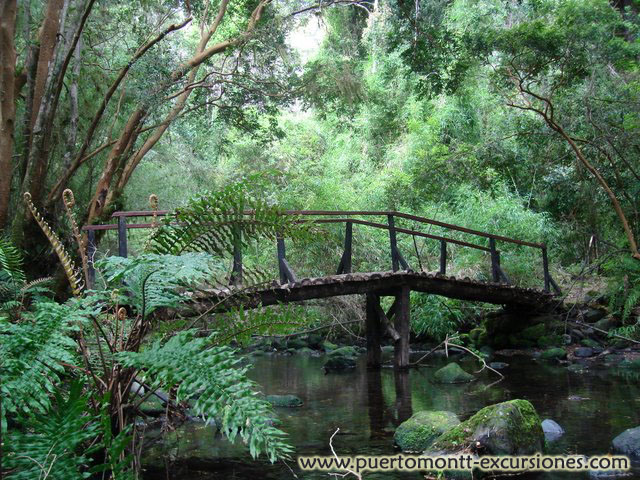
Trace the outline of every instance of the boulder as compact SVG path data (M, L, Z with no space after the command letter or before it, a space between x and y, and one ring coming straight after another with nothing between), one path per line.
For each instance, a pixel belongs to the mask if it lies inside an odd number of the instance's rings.
M544 323L539 323L539 324L528 327L524 329L521 333L522 338L533 341L537 341L541 337L545 335L546 331L546 327Z
M585 358L592 357L595 353L593 349L589 347L578 347L573 353L574 356L578 358Z
M545 438L548 442L553 442L560 438L565 432L563 428L556 422L550 419L546 419L542 421L541 426L543 430Z
M330 356L325 362L323 366L326 372L337 372L352 369L356 367L356 362L355 358L341 355L335 356Z
M323 343L322 341L322 349L324 349L324 351L328 353L337 349L338 347L337 345L327 340L326 339Z
M550 335L545 335L539 338L537 342L538 347L542 348L546 348L563 345L564 343L562 336L554 334Z
M600 344L594 340L589 338L583 338L580 342L581 345L585 347L594 348L599 348Z
M560 360L566 358L567 354L565 349L557 347L558 348L551 348L542 352L540 358L544 360Z
M434 380L439 383L453 384L458 383L466 383L473 380L474 376L464 371L457 363L453 362L436 371L434 375Z
M292 338L287 341L287 347L290 349L295 349L297 350L308 346L306 341L300 338Z
M496 370L499 370L507 368L509 365L508 363L502 362L491 362L488 366Z
M614 318L610 317L605 317L607 318L602 318L594 323L593 326L599 329L607 331L617 326L617 322Z
M483 408L469 419L454 427L439 437L433 444L430 450L438 452L452 453L465 449L470 446L479 447L485 453L489 455L529 455L542 451L544 443L544 435L539 417L532 404L526 400L516 399Z
M337 356L351 357L355 358L360 354L355 347L351 346L346 346L344 347L337 348L327 353L331 357L339 357Z
M303 401L298 397L294 395L266 395L266 400L270 402L273 406L278 407L299 407L303 405Z
M306 355L311 355L315 354L315 351L308 347L301 347L303 348L299 349L297 353L299 354Z
M315 350L321 350L323 347L323 337L319 335L315 334L310 334L307 338L307 343L309 347Z
M613 452L628 456L633 462L640 462L640 426L634 428L628 429L613 439L612 444Z
M398 426L394 435L394 440L397 446L406 452L421 452L430 447L434 440L447 431L460 423L460 421L454 413L446 411L419 411L410 418Z
M607 316L606 310L598 309L594 308L590 308L585 312L583 314L583 318L586 323L593 323L598 321L602 319Z

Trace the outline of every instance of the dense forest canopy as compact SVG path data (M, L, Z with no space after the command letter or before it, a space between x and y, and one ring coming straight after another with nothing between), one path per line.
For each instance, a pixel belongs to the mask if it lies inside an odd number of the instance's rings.
M271 461L288 458L293 450L273 417L272 405L257 392L235 350L259 335L268 352L287 350L288 336L303 334L316 350L328 353L338 346L311 337L330 327L362 329L364 315L397 314L377 293L364 299L351 295L313 304L243 309L241 300L221 313L220 304L258 285L270 284L290 263L301 278L334 275L352 226L312 225L283 210L348 210L401 211L487 233L475 250L463 249L464 229L451 233L454 243L437 242L441 224L429 224L426 235L396 238L391 222L379 230L354 229L353 272L385 272L401 250L416 271L445 273L465 282L553 298L541 290L543 277L548 288L550 269L564 301L582 301L585 288L598 296L601 342L627 346L640 339L640 71L639 0L4 0L0 2L0 367L0 432L9 436L0 474L16 478L139 478L143 440L137 433L151 395L162 399L163 433L193 415L212 423L231 441L240 437L254 458L265 453ZM497 307L413 291L401 286L407 362L409 337L447 347L451 338L487 367L479 349L499 337L501 348L520 347L517 336L491 330L488 319ZM111 255L115 239L102 231L94 232L99 251L90 260L84 227L111 222L114 211L150 209L153 224L141 234L129 230L129 258ZM528 347L556 349L585 340L600 347L592 338L574 338L566 326L581 308L572 303L562 322L533 326L540 338L525 338ZM500 256L491 246L496 234L535 244L535 252L514 241L499 245L509 285L495 285ZM203 293L229 296L202 311L193 306ZM228 272L243 249L244 285ZM385 329L397 347L400 336L387 319ZM290 285L286 272L277 289ZM174 212L160 220L158 208ZM89 281L89 261L98 277Z
M0 223L18 244L40 253L44 244L21 200L26 191L57 228L63 189L72 188L83 211L81 223L102 222L115 210L143 208L149 193L159 193L164 208L183 204L191 192L222 185L244 175L264 171L274 175L270 197L286 206L346 209L365 205L428 212L451 208L473 193L489 204L516 195L527 209L548 214L563 231L565 251L579 258L592 235L637 254L639 167L637 137L637 5L602 1L431 1L237 2L113 2L59 0L49 2L3 1L2 28L2 170Z

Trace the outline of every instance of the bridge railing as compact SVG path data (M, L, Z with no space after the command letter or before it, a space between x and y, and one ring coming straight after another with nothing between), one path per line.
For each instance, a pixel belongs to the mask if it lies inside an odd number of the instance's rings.
M361 225L388 231L389 237L391 266L393 271L410 270L409 265L398 248L398 233L440 241L439 264L439 273L443 275L447 273L448 244L479 250L490 254L492 281L496 283L511 283L509 276L501 268L500 252L497 248L497 242L510 243L540 250L544 279L544 290L549 292L552 287L556 293L561 294L560 288L550 274L547 248L545 244L520 240L451 224L428 218L395 211L358 211L288 210L283 214L302 217L316 217L298 221L320 224L345 223L344 248L336 273L341 274L352 273L352 254L353 224ZM172 215L171 211L118 211L111 216L117 220L117 224L89 225L82 228L88 233L87 251L89 259L93 259L96 250L95 231L117 230L118 238L118 255L124 257L128 255L127 230L152 228L158 224L151 223L130 223L128 219L134 218ZM454 238L396 226L396 219L408 220L421 224L438 226L444 229L488 239L488 247ZM287 260L285 238L277 237L277 256L281 284L298 280ZM234 244L233 264L231 278L232 283L242 283L242 243L240 237ZM381 217L386 217L386 224L355 217ZM95 273L91 261L90 268L90 282L93 283ZM244 214L251 215L252 211L245 211Z

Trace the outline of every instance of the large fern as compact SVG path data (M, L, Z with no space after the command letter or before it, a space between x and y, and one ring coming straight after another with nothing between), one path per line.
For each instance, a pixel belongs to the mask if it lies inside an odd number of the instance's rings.
M165 343L157 342L140 353L128 352L119 353L118 357L125 366L143 369L146 381L156 387L161 386L166 389L177 387L177 400L191 403L193 412L210 422L216 420L220 422L223 433L232 441L239 435L254 458L264 451L272 461L288 456L292 449L284 442L285 434L272 425L273 415L270 403L257 395L254 383L246 377L247 367L238 367L238 359L230 348L223 346L212 346L216 340L215 336L197 338L195 329L178 333Z
M0 393L3 398L2 406L3 420L5 411L14 416L32 413L45 413L51 406L51 394L61 382L61 378L65 373L65 365L74 366L79 362L76 353L77 346L71 335L78 327L78 322L85 318L82 311L52 302L38 302L32 312L23 312L21 321L16 323L0 319L0 363L2 371L2 381L0 385Z
M86 478L85 472L90 460L86 445L98 435L98 425L92 415L88 413L88 396L82 394L83 386L81 382L71 382L68 394L59 389L55 391L53 403L44 415L32 415L24 422L22 430L9 430L6 445L6 453L3 468L7 468L10 480L33 480L38 479L69 480Z

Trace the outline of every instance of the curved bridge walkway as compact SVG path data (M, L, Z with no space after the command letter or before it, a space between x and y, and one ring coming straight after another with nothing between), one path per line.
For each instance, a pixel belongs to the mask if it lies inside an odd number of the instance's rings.
M453 298L510 306L531 311L546 309L554 296L551 289L560 294L560 289L549 273L547 250L545 244L529 242L449 224L426 218L393 211L286 211L284 214L301 217L306 221L319 224L340 223L345 225L344 238L344 249L335 274L314 278L298 278L286 259L285 238L277 238L277 259L280 278L270 284L247 290L241 296L235 293L243 290L242 239L236 238L229 287L208 290L197 299L200 309L228 309L235 305L248 308L337 296L359 294L366 295L366 328L368 365L375 368L381 365L381 341L385 332L393 339L395 347L394 365L399 368L409 367L410 295L411 290ZM391 271L352 273L352 242L354 224L388 231ZM502 270L497 242L509 243L540 250L543 276L541 289L523 288L511 284L509 276ZM447 276L447 247L451 244L486 252L490 256L492 281L487 282ZM438 241L440 246L440 269L436 272L413 271L398 248L398 233ZM118 230L119 255L127 257L127 230L133 228L152 228L151 223L132 223L127 219L171 214L166 211L114 212L118 224L92 225L83 228L88 234L88 255L91 260L95 251L95 232L99 230ZM489 242L487 246L454 238L396 226L396 219L410 220L415 226L434 225L448 231L465 233ZM386 296L395 297L391 308L385 312L381 305L381 298ZM362 218L386 217L386 223L377 223ZM94 273L90 264L90 277Z

